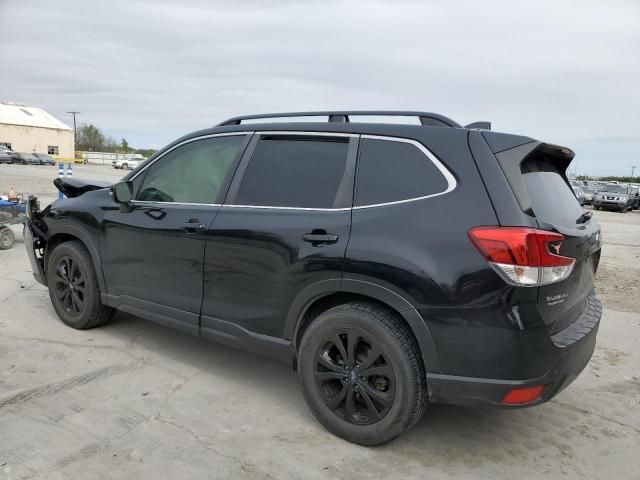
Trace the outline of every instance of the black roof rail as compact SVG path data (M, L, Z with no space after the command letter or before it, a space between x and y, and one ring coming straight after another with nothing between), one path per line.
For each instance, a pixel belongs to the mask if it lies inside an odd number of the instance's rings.
M327 116L329 122L335 122L344 123L349 122L351 116L401 116L418 117L422 125L433 126L462 128L462 126L453 120L440 114L426 112L412 111L364 111L324 111L290 112L261 114L238 116L225 120L216 126L240 125L243 120L295 117L320 116Z

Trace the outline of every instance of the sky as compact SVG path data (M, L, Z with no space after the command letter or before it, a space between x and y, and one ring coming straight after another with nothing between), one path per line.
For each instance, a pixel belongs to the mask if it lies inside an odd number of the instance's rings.
M136 0L99 2L56 0L0 0L0 101L16 101L43 108L71 126L70 110L80 111L78 122L92 123L119 140L124 137L134 147L159 148L186 133L214 125L231 116L254 113L311 110L351 109L420 110L441 113L463 124L481 120L491 120L494 130L516 133L572 148L577 155L570 169L571 173L598 175L629 175L633 164L640 175L640 0L436 1L369 0L365 1L216 0Z

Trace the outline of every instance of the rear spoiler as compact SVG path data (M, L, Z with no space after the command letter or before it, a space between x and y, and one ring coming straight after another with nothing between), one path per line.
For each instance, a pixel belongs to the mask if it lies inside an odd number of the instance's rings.
M523 212L532 214L532 206L521 174L536 171L546 171L550 162L562 174L567 184L566 171L575 155L571 149L534 140L528 137L491 132L482 132L483 137L494 154Z
M468 124L463 128L472 129L491 130L491 122L487 121L478 121Z

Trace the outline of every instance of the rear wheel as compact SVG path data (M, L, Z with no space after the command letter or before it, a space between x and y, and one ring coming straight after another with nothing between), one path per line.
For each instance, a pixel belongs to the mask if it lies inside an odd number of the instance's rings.
M393 312L373 304L363 303L349 303L332 308L319 315L307 329L300 344L298 359L298 373L304 396L309 407L320 423L333 433L349 441L363 445L377 445L387 443L413 426L421 417L426 407L427 397L425 374L417 342L408 328Z
M10 249L13 245L15 238L13 231L9 227L5 227L0 229L0 250L5 250Z
M128 165L127 163L123 163L122 165L122 169L126 170L128 169Z
M69 326L78 329L89 329L106 323L113 315L114 309L101 304L99 286L91 258L84 245L77 241L61 243L53 251L48 262L47 279L51 301L56 312L62 321Z

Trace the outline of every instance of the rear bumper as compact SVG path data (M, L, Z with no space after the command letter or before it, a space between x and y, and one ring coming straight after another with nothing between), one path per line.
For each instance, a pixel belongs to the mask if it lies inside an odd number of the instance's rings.
M588 300L587 308L582 316L566 328L558 332L551 337L557 357L551 369L541 377L519 380L505 380L434 374L427 374L427 381L431 402L465 405L488 405L509 408L518 408L532 406L546 402L569 385L582 371L588 363L593 353L602 310L600 301L593 295ZM544 388L538 399L526 405L518 406L505 405L501 402L507 392L515 388L520 388L544 384Z

